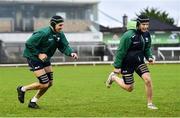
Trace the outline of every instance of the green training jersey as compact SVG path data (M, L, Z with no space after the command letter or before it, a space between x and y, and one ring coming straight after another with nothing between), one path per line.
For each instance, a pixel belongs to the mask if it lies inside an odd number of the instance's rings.
M23 56L32 60L41 61L38 57L38 54L43 53L45 53L47 55L47 59L44 61L50 61L51 58L54 54L57 48L60 52L61 52L68 56L70 56L73 51L71 47L70 48L69 43L66 38L63 32L55 33L50 26L45 28L39 30L39 31L34 32L30 38L26 41Z
M124 33L120 40L120 41L118 49L116 53L115 59L113 64L115 68L121 68L123 63L126 62L127 64L128 60L130 62L135 62L135 63L141 60L144 60L144 56L147 60L150 58L152 58L151 43L151 38L149 32L141 32L137 30L133 29L134 30L129 30Z

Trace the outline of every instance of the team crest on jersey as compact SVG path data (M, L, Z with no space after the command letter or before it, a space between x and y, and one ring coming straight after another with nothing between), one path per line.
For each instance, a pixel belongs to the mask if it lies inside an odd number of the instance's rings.
M61 38L57 35L53 35L53 38L57 41L61 40L59 39Z
M150 41L149 40L146 36L145 41L146 42Z
M57 37L57 41L61 40L60 39L60 37Z

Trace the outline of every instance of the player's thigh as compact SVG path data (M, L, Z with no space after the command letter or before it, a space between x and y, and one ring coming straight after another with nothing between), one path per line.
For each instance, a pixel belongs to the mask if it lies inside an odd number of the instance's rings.
M50 65L51 66L44 67L45 72L48 73L53 72L52 66Z
M146 64L144 63L137 65L135 70L136 72L141 78L146 77L150 74L147 74L150 72ZM144 75L144 76L143 77L143 75Z
M49 84L50 80L47 74L44 69L40 69L35 71L34 72L35 75L39 81L40 84L42 84L42 87L45 88L49 87Z
M40 77L42 75L46 74L45 70L44 69L43 62L29 59L28 57L27 60L27 61L30 68L30 71L34 71L32 72L34 73L36 77Z
M41 69L33 71L36 77L40 77L41 75L45 75L46 73L44 69Z
M133 74L134 72L134 68L132 67L125 67L127 68L122 68L121 71L122 77L124 81L124 83L127 85L129 85L132 86L130 85L134 83L134 78Z

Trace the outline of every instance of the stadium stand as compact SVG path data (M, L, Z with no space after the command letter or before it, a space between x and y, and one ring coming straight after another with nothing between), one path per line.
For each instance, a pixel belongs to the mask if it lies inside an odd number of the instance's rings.
M3 49L2 50L8 54L5 55L13 55L13 59L6 56L10 61L8 63L26 63L26 60L22 56L24 48L24 44L33 31L45 27L49 25L49 20L54 14L63 16L65 20L63 32L64 31L68 40L77 53L81 56L78 61L102 61L104 54L106 51L106 46L103 41L102 33L98 30L99 26L93 22L99 19L97 15L98 10L97 5L98 7L99 0L84 1L74 0L58 0L54 1L44 0L27 0L29 1L21 0L0 0L0 22L1 20L0 29L0 37L4 43ZM54 62L63 62L72 61L71 58L67 57L63 55L57 51L52 60ZM7 61L3 60L0 63L7 63Z
M64 28L63 31L66 32L85 32L90 31L91 22L90 21L80 20L65 20L64 24ZM34 30L37 30L44 27L49 25L49 19L42 18L36 19L38 18L34 18Z
M10 32L14 31L14 20L11 18L0 18L0 32Z
M119 39L116 41L112 38L112 42L105 43L107 42L103 39L107 33L111 34L106 38L110 39L114 34L122 34L126 29L125 25L127 20L127 15L123 21L123 27L118 27L112 28L103 26L97 23L98 19L98 4L101 0L92 0L88 1L84 0L38 0L0 0L0 38L3 42L1 46L0 63L25 63L26 61L22 56L23 51L25 42L32 33L33 31L49 25L49 18L54 15L60 15L65 18L65 22L64 31L68 40L80 57L78 61L112 61L113 59L119 43ZM180 46L178 38L176 38L174 44L170 44L162 45L161 42L157 44L153 44L153 54L156 56L157 60L180 60L180 51L169 51L161 50L162 48L157 47L175 47L175 48ZM166 31L171 33L174 32L178 35L176 36L179 37L180 28L173 26L168 25L156 20L157 19L151 19L150 24L151 24L150 31L155 32L159 31L162 32ZM52 59L53 62L68 62L73 60L65 56L57 52ZM163 34L163 35L162 39L169 38Z

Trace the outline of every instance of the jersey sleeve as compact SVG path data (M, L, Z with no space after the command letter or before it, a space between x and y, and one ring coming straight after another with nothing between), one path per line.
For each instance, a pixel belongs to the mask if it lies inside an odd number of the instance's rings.
M30 51L33 55L37 55L40 53L40 49L39 51L38 47L41 41L45 36L45 34L43 32L39 31L38 32L34 32L30 38L26 41L25 45Z
M151 38L149 33L148 39L149 37L149 40L145 47L144 51L144 55L147 60L149 60L149 58L153 58L152 55L151 42Z
M60 35L60 41L57 43L59 43L58 46L58 50L68 56L70 56L73 51L73 50L69 45L69 43L66 38L63 32L61 32Z
M115 68L121 68L122 64L122 62L127 53L128 50L131 44L131 37L129 33L127 32L121 37L117 52L116 53L115 59L113 65Z

